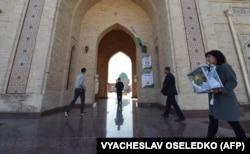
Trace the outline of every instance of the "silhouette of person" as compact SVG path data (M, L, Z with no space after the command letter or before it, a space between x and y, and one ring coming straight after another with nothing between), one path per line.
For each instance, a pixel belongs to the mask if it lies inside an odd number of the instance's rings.
M76 133L75 130L70 123L70 121L71 120L67 119L65 125L69 132L72 138L73 137L81 137L83 134L83 117L82 115L79 119L79 125Z
M184 132L184 131L186 127L186 123L180 122L179 124L178 122L177 128L174 128L172 123L167 119L165 119L165 122L167 126L168 130L169 137L178 137L176 138L181 137L185 137L183 136Z
M82 137L84 133L83 132L83 116L81 116L79 120L79 127L78 125L77 135L78 137Z
M164 113L161 115L164 117L168 117L169 113L171 109L171 106L172 104L179 118L174 121L184 121L185 119L185 117L178 104L175 98L176 95L178 95L175 83L175 79L174 75L170 72L170 67L166 66L168 67L165 67L164 72L166 74L161 91L161 93L165 96L167 96L166 104Z
M67 117L66 121L65 126L67 129L69 133L69 137L83 137L83 116L80 116L79 121L79 125L76 133L75 127L74 129L70 123L70 121ZM78 146L78 140L74 140L69 143L70 145L68 151L70 151L70 153L81 153L80 150L81 152L81 147ZM75 120L71 121L74 122L74 121Z
M122 103L122 94L124 86L123 82L121 82L121 78L118 78L118 80L115 86L117 94L117 97L118 103Z
M122 107L121 103L119 103L117 104L117 108L115 122L117 126L117 130L120 130L120 126L123 124L124 120L122 113Z

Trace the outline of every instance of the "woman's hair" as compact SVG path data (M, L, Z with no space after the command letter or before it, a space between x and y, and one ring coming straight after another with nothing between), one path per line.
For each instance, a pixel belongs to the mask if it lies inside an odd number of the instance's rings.
M205 52L205 57L208 57L206 56L211 55L216 58L217 64L217 65L221 65L222 64L227 63L226 59L222 52L218 50L212 50L208 51L206 54Z

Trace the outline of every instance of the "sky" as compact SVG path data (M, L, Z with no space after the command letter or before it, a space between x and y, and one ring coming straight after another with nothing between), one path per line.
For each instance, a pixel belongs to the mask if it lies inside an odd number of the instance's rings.
M131 60L128 56L121 52L119 52L112 57L111 58L109 62L108 77L108 82L111 83L115 83L119 75L123 72L127 74L129 80L131 81L132 71L132 65Z

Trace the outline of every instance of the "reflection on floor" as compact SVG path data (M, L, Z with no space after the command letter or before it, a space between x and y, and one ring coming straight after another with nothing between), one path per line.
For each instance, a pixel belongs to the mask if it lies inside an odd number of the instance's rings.
M140 138L156 137L161 138L184 138L197 137L202 138L206 137L208 122L207 114L203 111L197 112L184 111L187 118L185 122L176 122L173 120L177 117L172 110L168 119L160 116L164 108L155 104L139 105L136 99L131 99L130 95L124 95L122 103L120 106L117 102L115 93L109 94L109 99L101 99L91 105L86 106L87 115L80 116L80 108L73 108L68 117L64 117L63 111L53 114L39 117L25 116L13 116L11 113L0 117L0 154L37 154L41 153L48 154L70 154L96 154L96 138L106 138L108 137L121 138L119 137ZM233 137L235 136L232 130L227 123L220 123L220 127L217 136L220 137ZM244 109L242 112L242 124L249 137L250 129L250 111Z
M133 125L132 120L133 122L132 111L132 103L126 99L123 100L122 103L119 103L115 100L117 99L109 99L107 105L107 112L108 114L106 116L107 121L106 124L106 128L107 132L106 133L106 137L133 137Z

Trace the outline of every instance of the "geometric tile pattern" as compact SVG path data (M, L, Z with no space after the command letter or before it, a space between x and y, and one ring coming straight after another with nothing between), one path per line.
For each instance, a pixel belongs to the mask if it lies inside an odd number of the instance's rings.
M243 49L246 53L246 55L249 59L250 57L250 47L249 49L250 41L250 35L242 35L244 34L240 35L240 39L241 45Z
M233 14L236 15L245 16L249 16L250 14L250 8L238 7L232 7Z
M246 57L247 55L249 59L250 56L250 52L248 48L248 46L250 43L250 35L248 34L242 34L241 33L240 38L241 45L244 51L246 51ZM232 7L232 11L234 16L238 16L249 17L250 15L250 8L240 7Z
M36 42L37 35L41 18L42 13L45 0L30 0L28 6L22 27L20 36L16 50L11 72L7 89L7 93L25 93L26 91L27 84L33 55Z
M205 60L205 52L204 43L202 37L201 29L196 5L195 0L181 0L182 9L183 15L187 41L189 56L190 61L190 65L192 69L196 67L197 67L197 65L207 62Z
M241 43L243 47L244 47L250 43L250 35L246 35L242 34L240 36Z

